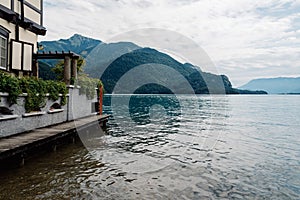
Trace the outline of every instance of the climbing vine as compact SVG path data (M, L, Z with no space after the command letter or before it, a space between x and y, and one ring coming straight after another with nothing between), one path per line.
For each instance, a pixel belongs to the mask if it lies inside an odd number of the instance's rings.
M22 91L19 84L19 80L15 77L3 72L1 72L0 75L0 92L7 93L9 93L9 95L7 99L9 104L12 105L17 103L17 99L18 97L22 92Z
M4 92L9 94L8 99L10 106L17 103L17 99L20 94L24 93L28 94L27 95L25 103L25 108L26 112L36 111L40 110L40 108L45 106L46 102L46 94L49 94L49 99L55 101L59 99L59 95L62 94L61 101L61 105L64 105L68 102L66 101L67 89L65 83L57 81L46 81L39 79L35 77L31 77L17 78L7 73L1 72L0 75L0 92Z
M23 78L21 79L20 80L20 85L23 93L27 93L27 95L25 103L25 110L28 112L32 111L36 111L40 110L40 108L45 106L46 102L46 96L45 98L46 90L46 86L45 82L42 81L37 79L38 78Z
M68 92L67 88L65 83L57 81L52 81L48 80L50 81L46 81L47 89L47 93L49 93L49 99L56 101L59 97L59 95L63 95L61 97L61 105L65 105L67 103L67 99L66 96Z
M98 79L88 77L86 74L80 74L76 82L75 83L76 86L80 86L79 88L79 92L81 95L84 94L86 95L88 99L93 99L95 96L96 92L95 88L100 88L98 87L102 86L102 82ZM97 94L98 96L100 95L98 94Z

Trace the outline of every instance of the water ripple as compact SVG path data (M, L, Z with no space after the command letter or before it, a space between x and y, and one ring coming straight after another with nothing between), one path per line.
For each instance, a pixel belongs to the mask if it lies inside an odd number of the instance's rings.
M92 139L96 147L89 152L80 145L71 145L51 154L37 158L34 162L30 162L22 169L14 170L1 175L0 199L134 199L300 199L300 164L299 127L300 97L278 96L202 96L195 97L186 96L179 96L181 102L189 102L188 106L183 110L172 108L169 113L161 118L150 118L143 108L131 108L135 113L131 116L135 122L133 126L125 127L119 124L120 120L127 120L125 115L115 116L110 122L106 135ZM155 100L155 96L148 95L147 98ZM106 112L114 113L106 106ZM175 98L170 95L163 98ZM163 102L161 97L156 102ZM177 101L170 99L171 103ZM156 112L154 107L151 112ZM196 102L199 106L195 107ZM138 121L142 119L147 121Z

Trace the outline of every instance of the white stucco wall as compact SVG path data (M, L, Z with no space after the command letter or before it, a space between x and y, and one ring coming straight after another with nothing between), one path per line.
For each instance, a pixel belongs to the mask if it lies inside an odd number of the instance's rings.
M24 9L24 13L25 17L33 21L38 24L40 24L40 21L41 15L27 6L25 4Z
M38 9L41 9L41 1L39 0L27 0L28 4L29 3Z
M27 43L32 43L34 46L34 53L37 49L38 34L37 36L36 34L22 28L20 28L19 33L20 33L19 37L20 41L29 42Z
M11 0L0 0L0 4L8 8L11 8Z
M1 18L0 19L0 25L2 26L11 32L9 35L9 39L15 38L15 25L11 23L10 23L5 20Z

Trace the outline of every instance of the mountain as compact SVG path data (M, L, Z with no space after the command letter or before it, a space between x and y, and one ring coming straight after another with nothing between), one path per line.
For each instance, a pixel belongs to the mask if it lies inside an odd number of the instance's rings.
M116 43L112 43L106 44L107 43L102 43L93 49L93 51L87 56L86 61L85 72L90 75L90 76L95 78L99 78L104 71L106 67L107 67L115 60L121 56L125 54L141 48L141 47L138 46L130 42L120 42Z
M60 52L64 51L66 52L71 51L81 56L86 59L86 65L85 69L86 73L90 74L94 77L100 78L98 77L101 72L97 66L103 66L104 64L108 64L118 57L133 50L137 49L141 47L129 42L123 42L106 44L101 41L75 34L71 38L67 39L61 39L57 41L43 41L39 43L43 46L43 50L40 50L40 52L50 52L48 51L56 52L54 51ZM52 79L56 75L50 70L55 66L59 60L39 60L40 68L39 73L41 78L46 79Z
M46 51L46 52L50 51L54 52L57 51L59 52L64 51L66 52L71 51L84 57L85 57L98 45L103 42L99 40L94 39L82 36L78 34L74 34L71 38L67 39L61 39L57 41L44 41L40 42L44 49L40 51Z
M44 52L42 51L49 52L49 51L56 52L54 51L60 52L64 51L65 52L71 51L83 57L85 57L97 46L102 43L100 40L97 40L79 35L80 34L76 34L71 37L72 38L66 39L61 39L57 41L43 41L39 43L43 48L43 50L38 51L40 52ZM39 71L39 77L46 80L51 79L51 80L56 78L56 76L51 70L58 62L60 60L54 60L48 59L50 60L40 60L39 63L40 66Z
M255 90L264 90L271 94L288 93L300 93L300 77L295 78L279 77L277 78L268 78L256 79L252 80L248 83L240 87L240 89Z
M45 51L61 51L72 51L84 57L86 61L85 71L90 77L99 78L102 80L105 86L106 92L112 93L117 83L133 71L134 73L132 78L126 80L123 84L124 91L118 91L124 93L134 92L137 93L170 93L169 87L174 88L179 93L195 93L199 94L218 93L237 94L265 94L265 91L252 91L233 88L227 76L223 75L219 75L203 72L197 67L188 63L182 64L168 55L151 48L142 48L133 43L128 42L108 43L104 43L100 41L76 34L68 39L61 39L57 41L49 41L41 42ZM44 79L52 79L56 77L51 70L57 62L57 60L41 60L39 69L40 77ZM137 85L137 80L144 81L151 80L151 83L144 83L134 91L130 91L131 86ZM143 70L134 72L135 70L140 69L136 66L142 66Z
M104 84L106 92L111 93L116 91L114 89L120 80L126 75L126 80L121 83L121 90L117 91L117 93L133 93L133 92L146 94L153 93L170 93L169 88L174 88L177 92L175 93L191 93L202 94L215 93L240 94L266 94L262 91L253 91L241 90L233 88L228 78L224 75L219 75L203 72L191 64L187 63L183 64L177 61L168 55L151 48L141 48L122 55L115 60L109 66L105 66L105 70L100 78ZM131 91L131 89L137 86L142 86L135 91ZM151 83L147 84L147 80L151 80ZM192 90L188 90L191 85ZM98 67L103 68L100 64ZM141 66L141 70L137 69ZM167 87L164 87L164 83Z

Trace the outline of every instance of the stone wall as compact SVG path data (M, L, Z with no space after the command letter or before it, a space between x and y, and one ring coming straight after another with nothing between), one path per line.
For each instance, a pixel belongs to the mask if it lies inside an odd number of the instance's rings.
M73 86L69 87L69 95L68 112L68 120L72 120L84 117L89 116L92 114L97 114L93 111L92 106L92 104L98 101L97 100L96 96L94 99L90 100L85 96L87 95L80 95L79 93L79 89L75 89Z
M94 109L92 107L93 103L97 102L97 98L90 100L87 99L86 95L79 95L79 89L70 86L69 90L69 94L67 98L67 104L63 106L59 109L50 109L54 103L60 104L60 99L53 101L48 99L46 105L42 108L40 112L25 113L24 105L25 103L26 94L20 95L18 99L18 103L11 106L8 105L7 98L8 94L0 93L1 102L0 103L0 107L4 107L8 108L12 110L12 115L4 115L0 113L0 138L32 130L39 128L61 123L88 116L95 115Z

